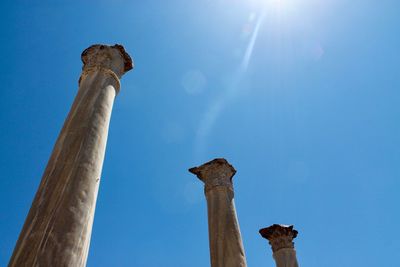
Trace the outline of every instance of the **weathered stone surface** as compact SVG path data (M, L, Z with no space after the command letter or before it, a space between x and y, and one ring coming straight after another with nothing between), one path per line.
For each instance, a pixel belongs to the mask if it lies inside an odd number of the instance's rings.
M205 192L207 201L210 249L211 267L243 267L247 266L238 222L234 202L234 194L232 182L232 178L236 172L234 168L224 159L215 159L199 167L195 167L188 170L205 183Z
M69 266L78 267L86 265L96 201L107 140L108 130L114 99L120 87L119 79L124 73L132 68L132 62L122 46L93 45L82 53L82 60L84 65L79 84L79 90L59 136L53 150L39 187L11 258L9 266Z
M265 228L259 230L262 237L268 240L271 246L276 264L277 267L298 267L298 264L293 239L297 237L298 232L293 229L293 225L283 225L275 224L269 227Z

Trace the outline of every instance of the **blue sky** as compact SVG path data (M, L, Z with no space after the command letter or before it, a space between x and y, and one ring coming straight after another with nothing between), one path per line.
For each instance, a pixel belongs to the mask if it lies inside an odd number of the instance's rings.
M2 82L0 93L0 266L6 266L57 136L76 93L81 66L80 53L93 43L123 44L135 61L135 68L123 77L121 91L115 101L96 212L88 266L198 267L209 266L206 207L202 183L186 170L217 157L226 157L238 171L234 178L236 205L249 267L274 266L269 245L258 234L258 229L276 223L294 224L299 233L296 243L300 265L311 267L364 266L398 266L394 257L400 249L400 233L395 229L400 223L400 138L400 71L398 65L400 58L400 1L338 0L283 0L279 3L261 0L145 1L32 1L1 1L0 77Z

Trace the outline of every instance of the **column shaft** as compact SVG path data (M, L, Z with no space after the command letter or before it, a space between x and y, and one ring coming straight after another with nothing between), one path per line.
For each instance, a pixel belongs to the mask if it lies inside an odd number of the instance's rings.
M96 68L84 69L80 81L79 90L59 136L57 140L26 220L8 266L85 266L88 252L98 190L106 145L109 125L113 103L119 86L119 78L114 72L115 70L100 65L104 59L100 59ZM112 47L99 46L94 48L95 52L94 57L107 53ZM123 62L122 55L120 58L115 60Z
M234 193L232 189L224 186L217 186L206 193L208 213L209 237L211 260L211 267L246 266L244 251L234 201Z
M281 249L273 253L273 257L276 263L276 266L279 267L298 267L297 256L296 258L296 253L295 249L291 248L287 248L285 249Z

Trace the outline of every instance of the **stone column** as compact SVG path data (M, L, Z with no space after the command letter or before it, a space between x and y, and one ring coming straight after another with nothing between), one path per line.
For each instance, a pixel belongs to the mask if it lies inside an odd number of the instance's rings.
M62 266L81 267L86 265L98 190L105 151L111 113L114 99L120 88L120 77L132 68L132 60L121 45L108 46L104 45L93 45L85 50L82 54L83 68L79 81L79 90L54 147L37 192L9 263L11 267L32 266Z
M273 257L276 263L276 267L298 267L298 261L297 263L296 253L293 240L297 236L298 232L293 229L293 225L289 226L275 224L269 227L264 228L259 231L262 237L268 240L272 248L273 253Z
M215 159L201 166L189 169L190 172L194 174L205 183L205 193L207 201L208 215L209 237L211 264L212 267L243 267L247 266L239 227L234 202L234 195L232 178L237 171L224 159Z

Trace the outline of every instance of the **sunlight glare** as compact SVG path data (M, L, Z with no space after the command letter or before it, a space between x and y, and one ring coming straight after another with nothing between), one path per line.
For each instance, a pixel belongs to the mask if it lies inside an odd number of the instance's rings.
M284 0L250 0L251 3L257 5L255 6L259 6L260 8L272 10L279 10L285 7L288 3L288 1Z

